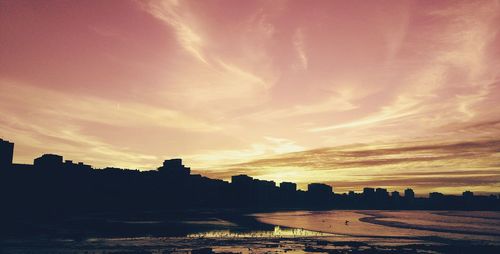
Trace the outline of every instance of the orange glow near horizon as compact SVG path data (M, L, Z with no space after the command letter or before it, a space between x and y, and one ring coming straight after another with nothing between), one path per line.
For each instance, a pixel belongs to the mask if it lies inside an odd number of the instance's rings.
M297 182L302 189L309 182L331 183L336 191L359 190L365 186L380 186L400 190L410 186L421 192L438 191L448 193L459 193L466 189L481 193L500 193L500 0L472 1L187 1L92 0L88 1L0 1L0 137L16 143L15 162L30 163L43 153L58 153L68 159L85 162L97 167L111 166L154 170L167 158L180 157L197 173L216 178L227 179L234 174L247 174L260 179Z

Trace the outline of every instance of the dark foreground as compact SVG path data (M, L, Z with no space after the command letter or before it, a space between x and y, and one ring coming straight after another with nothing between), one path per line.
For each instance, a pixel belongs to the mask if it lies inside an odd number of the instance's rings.
M90 216L68 217L63 219L39 218L29 220L20 218L3 222L0 253L500 253L500 234L497 230L500 222L498 214L469 212L448 214L444 212L413 211L409 212L392 211L336 211L314 212L302 211L245 215L247 212L228 211L189 212L177 213L173 212L163 213L155 212L129 215L95 214ZM436 223L428 223L430 217Z
M500 248L496 246L476 246L465 243L454 245L420 244L405 244L394 246L387 244L373 244L356 241L337 241L322 237L284 238L195 238L147 238L92 239L81 241L65 240L8 242L3 248L4 253L498 253Z

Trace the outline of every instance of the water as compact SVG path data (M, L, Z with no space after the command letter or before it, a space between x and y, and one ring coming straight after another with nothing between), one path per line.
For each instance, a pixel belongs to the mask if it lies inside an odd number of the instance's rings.
M478 244L487 244L500 245L500 212L458 211L330 211L318 212L296 211L294 212L281 212L261 214L256 214L259 221L270 224L321 232L343 236L352 240L366 241L361 238L382 239L378 240L390 239L393 243L402 242L409 240L435 242L456 241L468 241Z
M334 211L300 211L265 213L252 215L256 220L241 215L229 216L225 214L208 214L198 213L183 220L180 215L174 218L154 216L154 220L144 215L128 220L105 220L104 224L97 224L104 228L108 228L112 235L101 232L97 235L77 239L67 238L46 238L12 239L3 242L5 253L118 253L134 251L141 253L190 253L193 249L208 248L215 252L252 253L310 253L343 251L360 252L368 249L372 253L399 253L409 250L420 253L500 253L500 212L417 211L384 211L336 210ZM80 224L87 224L87 220L82 220Z
M333 236L333 234L313 231L303 229L299 228L284 228L279 226L275 226L273 230L257 230L238 232L233 231L229 230L213 230L205 232L199 233L188 234L187 237L190 238L289 238L312 237L316 237Z

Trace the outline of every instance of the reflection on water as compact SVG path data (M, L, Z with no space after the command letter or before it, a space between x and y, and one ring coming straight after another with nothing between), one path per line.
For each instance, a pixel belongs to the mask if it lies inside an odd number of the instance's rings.
M312 237L333 236L333 234L317 232L303 229L299 228L284 228L279 226L275 226L273 231L259 231L239 232L235 232L228 230L216 230L200 233L188 234L187 237L190 238L283 238L306 237Z
M243 221L231 216L232 221L214 218L179 221L132 220L116 221L110 224L116 231L125 232L121 235L102 235L78 239L12 239L8 241L2 240L2 253L38 253L42 254L63 253L85 254L90 253L101 254L108 253L191 253L195 250L203 250L207 253L235 252L244 253L348 253L500 253L500 212L413 211L354 211L337 210L333 211L301 211L268 213L254 215L261 221L273 226L268 226L257 223L237 223Z
M468 241L480 244L489 244L500 245L500 212L487 212L469 211L465 212L447 211L355 211L337 210L333 211L310 212L306 211L282 212L260 214L256 215L261 222L288 227L304 228L308 230L326 232L334 234L355 237L369 237L401 239L433 239L439 241L439 239L447 239L455 241Z

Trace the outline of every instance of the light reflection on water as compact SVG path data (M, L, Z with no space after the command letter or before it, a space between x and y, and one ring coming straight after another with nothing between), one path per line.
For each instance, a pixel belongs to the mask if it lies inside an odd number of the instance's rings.
M316 212L304 211L280 212L261 214L256 214L258 220L265 223L287 227L303 228L314 231L328 232L334 234L355 237L378 237L400 239L432 239L443 238L461 241L473 241L477 243L486 243L500 245L500 212L490 212L468 211L464 212L454 211L385 211L336 210L332 211L320 211Z
M312 237L333 236L333 234L317 232L298 228L284 228L279 226L275 226L273 231L260 231L240 232L236 232L228 230L215 230L206 232L189 234L186 236L189 238L283 238L306 237Z

